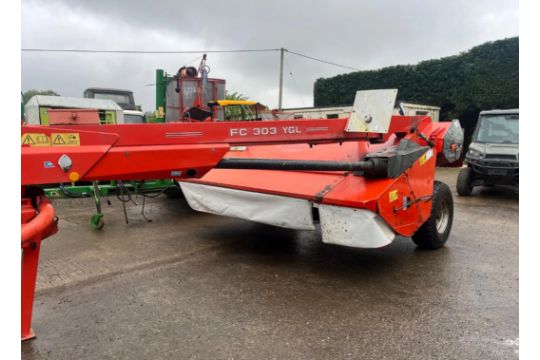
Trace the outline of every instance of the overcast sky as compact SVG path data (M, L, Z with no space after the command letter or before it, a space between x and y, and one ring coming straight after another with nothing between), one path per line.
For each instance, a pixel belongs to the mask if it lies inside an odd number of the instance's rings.
M115 0L80 1L76 0L22 0L22 48L141 50L201 50L283 48L360 69L374 69L390 65L411 64L424 60L456 54L484 42L518 35L518 0L377 0L283 1L275 0L241 1ZM155 109L155 69L161 68L172 74L180 67L196 59L197 54L156 55L45 53L22 52L22 89L52 89L64 96L81 96L84 88L97 86L129 89L134 91L136 101L147 112ZM209 76L227 79L227 90L241 93L272 107L277 107L278 89L279 52L236 54L208 54ZM287 54L284 81L284 107L312 106L313 102L313 82L320 77L327 77L351 71Z

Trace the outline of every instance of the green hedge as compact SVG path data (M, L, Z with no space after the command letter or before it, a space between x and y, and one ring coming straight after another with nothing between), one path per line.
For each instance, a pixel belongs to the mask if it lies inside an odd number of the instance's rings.
M480 110L500 108L519 108L519 38L515 37L483 44L458 55L420 62L416 65L399 65L371 71L362 71L316 80L314 87L314 106L352 105L356 90L390 88L399 88L398 99L432 105L441 107L441 120L459 119L469 135L474 127Z

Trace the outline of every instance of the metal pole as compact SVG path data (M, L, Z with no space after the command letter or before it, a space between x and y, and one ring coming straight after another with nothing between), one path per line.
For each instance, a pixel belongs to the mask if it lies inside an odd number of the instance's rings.
M282 110L282 103L283 85L283 69L284 57L284 53L285 49L284 48L280 48L280 61L279 80L279 93L278 110Z

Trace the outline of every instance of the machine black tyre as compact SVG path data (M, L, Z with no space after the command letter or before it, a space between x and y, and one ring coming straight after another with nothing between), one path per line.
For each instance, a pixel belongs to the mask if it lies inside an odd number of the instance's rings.
M419 248L432 250L442 247L446 242L449 236L453 220L453 202L451 190L447 184L435 180L432 202L432 208L430 216L426 222L422 225L412 237L412 239Z
M456 186L458 195L463 196L470 196L472 192L473 188L472 183L472 169L468 167L461 169L459 175L458 174L457 184Z

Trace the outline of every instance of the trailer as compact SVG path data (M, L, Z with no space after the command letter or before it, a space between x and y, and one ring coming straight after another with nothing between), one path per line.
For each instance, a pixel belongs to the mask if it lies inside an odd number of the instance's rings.
M24 105L25 119L26 124L33 125L49 125L49 111L60 109L90 109L98 111L100 124L120 124L124 123L123 109L118 104L111 100L105 99L93 99L70 97L53 96L43 95L35 95Z
M380 247L392 242L396 235L411 236L420 248L437 249L444 245L449 237L453 216L452 195L447 185L434 181L436 164L446 165L459 159L463 142L463 134L458 121L434 123L428 116L392 116L397 90L372 90L357 93L353 112L348 119L286 120L259 122L198 122L134 125L22 126L21 169L21 208L22 286L21 339L26 340L34 337L31 327L31 315L41 241L58 230L54 210L44 194L34 185L50 183L107 180L173 178L181 183L193 209L254 220L280 226L313 230L320 226L323 241L344 246L367 247ZM58 136L78 139L77 145L54 144L49 140ZM38 139L49 139L47 146L34 146Z

